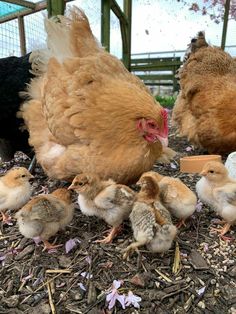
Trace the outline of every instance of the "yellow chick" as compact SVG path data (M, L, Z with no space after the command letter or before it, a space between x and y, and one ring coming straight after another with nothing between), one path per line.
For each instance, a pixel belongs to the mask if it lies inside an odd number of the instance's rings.
M150 171L143 174L142 176L150 175L152 178L157 181L160 189L160 197L161 201L165 207L169 210L172 215L180 220L176 227L180 227L185 224L185 220L193 214L196 208L197 202L197 198L194 192L193 192L179 179L161 175L153 171Z
M50 194L46 195L39 195L35 197L31 200L21 209L16 213L16 217L18 222L19 230L26 238L34 238L39 237L43 241L45 249L51 249L62 245L53 245L48 242L49 238L54 235L60 230L70 223L73 217L74 209L71 198L71 193L67 189L61 188L56 190Z
M172 223L170 214L166 208L161 203L159 199L159 188L155 179L152 176L146 175L141 177L137 184L141 186L141 189L137 196L137 200L135 202L130 216L130 220L132 225L133 233L136 242L131 243L124 251L124 258L128 257L132 251L136 250L137 251L140 246L146 245L149 250L156 253L166 252L171 246L174 239L177 233L177 228Z
M32 188L29 182L30 179L35 178L31 174L26 168L22 167L15 167L10 169L7 173L0 178L0 209L2 216L3 222L8 222L8 216L4 212L9 209L13 209L14 210L18 209L28 202L32 193Z
M219 162L213 161L205 164L201 173L199 174L203 177L196 183L196 190L199 197L201 201L209 205L214 208L218 215L222 217L226 223L222 229L212 229L220 232L220 236L224 239L224 235L228 232L231 226L232 225L236 224L236 181L232 179L228 176L228 171L224 165Z
M98 240L97 242L110 243L120 230L120 226L125 219L128 219L130 213L136 196L136 193L128 187L124 185L118 184L111 180L100 180L98 176L94 174L80 174L75 177L72 183L69 188L75 190L79 194L78 199L78 203L82 212L86 215L91 216L96 216L101 218L105 220L108 224L112 226L111 230L107 237L102 240Z

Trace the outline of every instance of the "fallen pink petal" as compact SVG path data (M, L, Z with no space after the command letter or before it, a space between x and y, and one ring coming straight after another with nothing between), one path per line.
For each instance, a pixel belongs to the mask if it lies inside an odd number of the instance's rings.
M140 308L139 301L140 303L142 299L140 299L142 298L138 296L132 293L134 292L130 291L128 292L128 296L126 296L125 301L125 305L128 306L132 305L136 308Z
M196 206L196 210L197 212L201 212L202 211L203 203L200 201L199 200Z
M125 296L124 294L122 295L119 294L116 289L114 289L107 295L106 300L108 303L108 308L109 310L113 308L116 302L116 300L120 303L123 309L125 309Z
M69 253L73 248L77 246L78 242L79 244L80 242L81 241L76 238L72 239L69 239L65 244L65 249L66 253Z

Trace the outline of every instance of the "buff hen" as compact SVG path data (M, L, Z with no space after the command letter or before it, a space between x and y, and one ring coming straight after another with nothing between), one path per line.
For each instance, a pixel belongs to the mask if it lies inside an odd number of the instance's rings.
M197 146L205 149L210 153L227 153L236 150L236 118L235 114L236 110L236 61L227 53L218 48L205 45L197 45L198 41L202 41L202 36L198 37L195 44L200 48L194 51L179 72L181 90L176 101L173 112L172 121L177 127L180 136L186 136L190 142Z
M21 112L30 134L29 142L34 147L38 161L49 176L58 179L70 179L80 173L94 173L103 179L111 178L120 183L134 182L143 172L151 169L156 160L160 157L162 160L172 155L173 151L167 147L168 128L167 123L167 113L154 99L143 83L136 77L127 71L122 62L107 52L98 44L91 31L87 17L81 10L74 8L67 17L61 16L45 22L48 35L49 51L37 51L31 55L32 67L39 77L33 80L29 87L29 94L30 100L22 105Z

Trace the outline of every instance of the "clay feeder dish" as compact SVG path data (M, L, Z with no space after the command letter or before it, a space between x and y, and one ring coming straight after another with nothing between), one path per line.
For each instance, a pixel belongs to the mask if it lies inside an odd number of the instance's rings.
M217 161L222 162L222 160L221 155L198 155L194 156L188 156L181 158L180 159L180 170L181 172L190 173L199 173L202 171L203 167L207 162L212 161Z

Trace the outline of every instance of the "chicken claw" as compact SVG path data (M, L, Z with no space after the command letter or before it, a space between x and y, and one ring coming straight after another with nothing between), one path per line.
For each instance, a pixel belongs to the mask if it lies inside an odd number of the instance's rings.
M179 221L176 225L176 226L179 230L182 226L186 227L185 219L183 219L179 220Z
M210 228L211 231L215 231L220 233L219 235L224 241L228 240L230 241L233 239L230 237L226 237L225 234L230 230L231 224L227 223L225 223L225 225L221 228Z
M6 225L12 224L12 220L10 216L2 212L1 211L2 219L2 223L4 224L8 224Z
M108 244L112 242L115 237L119 234L122 229L122 227L120 226L116 227L112 227L114 228L110 229L109 233L105 238L100 240L96 240L95 243L103 243Z
M62 244L56 245L54 245L49 242L45 240L42 242L44 243L44 247L43 251L48 250L55 249L62 246Z
M123 259L125 259L129 260L129 258L133 253L134 251L138 252L136 253L139 254L139 249L137 248L143 244L139 242L133 242L135 243L131 243L127 248L123 250L124 254L123 255Z

